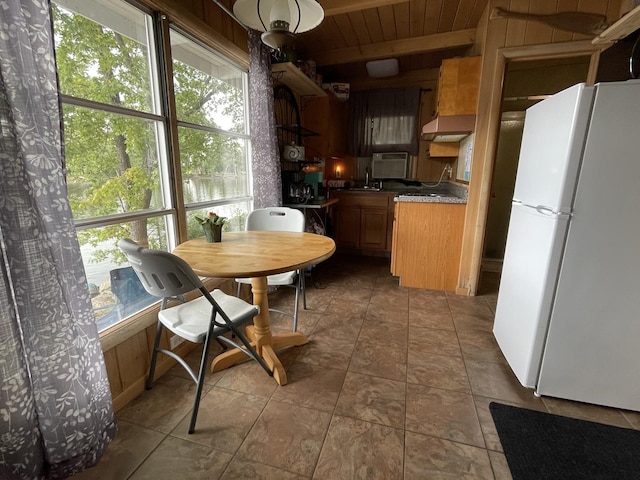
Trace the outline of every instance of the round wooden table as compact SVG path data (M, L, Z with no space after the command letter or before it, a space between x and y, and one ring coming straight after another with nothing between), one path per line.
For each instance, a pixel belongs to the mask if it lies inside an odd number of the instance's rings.
M272 335L270 329L267 276L273 274L291 271L320 263L330 257L335 251L335 243L331 238L311 233L265 231L244 231L242 232L223 232L221 243L207 243L203 237L187 241L176 247L173 253L186 261L198 275L210 277L235 278L251 278L251 282L254 304L260 306L260 312L253 320L254 325L247 327L247 335L258 353L262 356L280 385L285 385L287 381L286 373L274 350L286 347L302 345L308 343L308 338L300 332ZM248 358L243 352L233 349L217 356L212 363L212 372L224 369Z

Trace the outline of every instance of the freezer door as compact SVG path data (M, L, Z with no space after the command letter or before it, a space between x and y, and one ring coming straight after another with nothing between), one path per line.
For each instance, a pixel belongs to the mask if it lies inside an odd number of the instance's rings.
M514 198L525 204L534 206L543 205L559 212L570 212L591 109L594 91L594 87L578 84L554 95L528 109L526 115L515 186Z
M637 118L640 107L640 81L598 85L575 201L575 208L568 234L539 382L538 392L542 394L625 409L640 411L640 213L639 160L640 123Z
M544 343L546 336L564 238L567 230L569 216L552 214L547 211L514 204L512 208L493 331L496 339L505 357L521 384L527 387L535 387L538 376Z

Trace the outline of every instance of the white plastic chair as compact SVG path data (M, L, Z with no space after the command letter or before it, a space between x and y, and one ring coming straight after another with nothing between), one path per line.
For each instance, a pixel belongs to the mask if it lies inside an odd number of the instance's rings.
M280 231L305 232L305 215L299 210L286 207L267 207L269 208L257 209L249 213L246 223L246 230ZM295 288L295 301L293 314L281 310L270 308L271 311L293 317L293 332L297 331L299 304L300 295L303 300L303 308L306 309L305 281L304 270L296 270L288 272L267 276L267 282L269 286L286 286ZM237 296L240 297L242 284L250 284L250 279L246 278L235 278L238 283Z
M118 245L128 258L130 264L147 292L162 299L161 309L158 314L157 327L149 374L146 384L147 390L152 387L158 353L166 354L175 360L185 369L197 386L193 410L188 433L193 433L195 426L204 380L210 343L213 338L240 349L247 355L260 363L267 373L272 374L265 362L255 351L239 327L248 323L259 313L259 309L238 298L228 295L217 289L210 292L206 289L200 279L185 261L171 253L143 248L130 239L121 239ZM163 327L191 342L204 344L199 371L197 375L180 356L171 351L160 348L160 341ZM198 289L203 295L186 303L182 295ZM242 345L224 336L228 331L239 339ZM169 300L178 300L183 303L170 307L166 306Z

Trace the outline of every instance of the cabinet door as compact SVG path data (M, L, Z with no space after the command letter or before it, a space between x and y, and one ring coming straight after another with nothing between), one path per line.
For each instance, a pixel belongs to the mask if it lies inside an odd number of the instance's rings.
M395 255L394 268L394 275L401 277L400 282L401 286L441 290L455 291L457 285L464 224L465 204L417 203L398 203L394 250Z
M359 247L363 249L368 249L385 250L387 243L387 236L388 214L387 209L375 208L377 209L362 208L361 212L360 227L360 243Z
M443 60L440 72L438 88L438 114L441 116L454 115L471 115L476 114L482 58L478 56Z
M336 209L336 222L335 229L336 243L342 246L348 247L359 248L360 232L361 212L360 208L356 206L357 207L340 207Z

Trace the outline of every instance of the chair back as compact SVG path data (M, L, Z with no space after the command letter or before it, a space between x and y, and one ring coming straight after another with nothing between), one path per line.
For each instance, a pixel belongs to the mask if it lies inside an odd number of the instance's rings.
M178 296L196 289L204 288L202 282L189 265L182 259L170 253L162 251L149 249L140 246L130 239L121 239L118 244L119 248L124 252L131 266L145 289L149 294L162 298Z
M287 207L266 207L268 208L256 209L249 213L246 223L246 230L290 231L293 232L305 232L305 215L299 210Z

